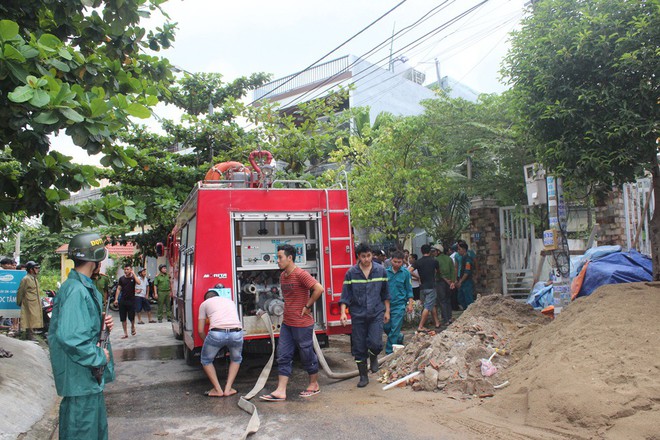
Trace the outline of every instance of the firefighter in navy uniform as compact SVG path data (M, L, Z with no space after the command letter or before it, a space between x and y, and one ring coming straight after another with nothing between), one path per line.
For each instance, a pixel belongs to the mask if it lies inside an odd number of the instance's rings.
M357 364L360 378L357 387L364 387L369 383L367 363L369 357L371 372L376 373L379 369L377 356L383 349L382 338L384 324L390 322L390 298L387 273L383 265L372 262L373 255L370 247L365 244L361 244L355 249L359 262L347 271L340 300L341 314L341 321L343 325L347 325L347 308L350 308L352 331L352 352Z
M67 256L74 261L74 267L55 298L51 324L48 338L53 374L58 394L63 397L60 405L59 420L59 439L64 440L74 439L87 440L104 440L108 438L107 416L103 392L105 383L114 380L114 368L111 345L104 349L98 345L102 326L103 298L91 278L95 269L106 256L106 251L103 240L99 235L93 233L77 234L70 240ZM99 380L93 376L94 370L104 367L104 374ZM105 316L105 324L110 331L113 326L112 316Z

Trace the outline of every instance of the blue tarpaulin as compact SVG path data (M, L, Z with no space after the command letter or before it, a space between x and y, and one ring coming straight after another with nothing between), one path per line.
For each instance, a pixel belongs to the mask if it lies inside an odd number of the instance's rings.
M590 262L580 291L578 297L591 295L590 294L599 287L606 284L612 284L636 282L652 281L652 262L650 258L634 250L627 252L616 252Z
M536 309L539 310L543 309L548 306L554 304L553 289L552 284L546 286L544 282L539 282L535 284L532 292L529 296L527 300L527 304L529 304Z

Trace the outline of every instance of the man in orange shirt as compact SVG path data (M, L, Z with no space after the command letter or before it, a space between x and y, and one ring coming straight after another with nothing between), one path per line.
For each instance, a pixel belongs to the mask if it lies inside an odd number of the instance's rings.
M312 313L315 302L322 296L324 290L321 284L307 272L296 266L295 262L296 250L292 245L278 245L277 260L278 266L282 271L280 278L282 294L285 304L277 351L278 371L278 385L275 391L269 394L260 396L261 400L276 402L285 401L287 396L286 391L289 378L291 376L293 356L296 348L298 349L303 367L309 375L309 384L306 389L298 394L302 397L309 397L319 393L320 389L318 382L318 360L313 345L314 318Z

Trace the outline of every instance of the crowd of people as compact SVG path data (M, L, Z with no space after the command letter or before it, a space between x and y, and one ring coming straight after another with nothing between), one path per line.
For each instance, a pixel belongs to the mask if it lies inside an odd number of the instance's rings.
M466 309L474 300L474 285L475 257L465 241L460 241L446 251L440 246L422 245L420 258L406 250L391 249L389 256L381 250L373 250L368 244L359 244L355 250L358 262L346 271L340 302L340 319L343 326L351 325L351 351L359 372L358 388L369 384L369 372L375 373L379 370L378 356L383 349L383 334L387 335L385 349L386 354L392 353L395 346L404 344L402 329L405 315L412 311L415 301L422 301L424 308L416 331L427 332L426 322L430 317L439 331L452 323L452 310ZM284 312L277 351L278 369L278 384L275 390L259 397L266 402L282 402L287 400L287 385L292 372L293 351L298 350L303 368L309 376L309 385L298 394L305 399L321 392L318 380L318 360L313 348L314 319L312 313L313 307L324 291L323 286L307 272L295 265L295 248L290 245L278 246L277 263L281 270L280 281L284 305ZM221 397L237 393L232 387L242 359L243 329L236 313L236 305L229 299L220 297L215 289L209 289L200 308L198 334L204 342L202 350L202 366L214 388L204 394L211 397ZM225 387L221 387L212 363L216 353L225 346L229 351L231 363ZM205 332L207 318L210 329Z
M0 261L0 268L7 270L24 270L26 273L19 285L16 296L16 303L20 308L20 318L12 318L2 319L2 324L10 328L11 334L20 333L22 339L32 340L34 337L34 331L41 330L44 326L41 299L40 294L41 290L38 277L41 268L39 264L33 261L29 261L24 265L18 265L15 260L9 258L5 258Z
M340 301L340 320L343 326L351 324L351 350L359 372L358 388L369 384L369 373L379 371L378 356L384 348L388 354L404 342L402 327L406 314L411 312L417 300L424 305L417 331L427 332L426 322L432 320L438 330L452 323L452 310L468 307L474 299L475 256L464 241L460 241L446 251L440 246L422 245L420 258L406 250L391 249L389 254L360 243L356 248L357 263L346 271ZM58 393L62 396L59 419L60 438L108 439L107 419L103 391L105 383L114 380L114 367L111 347L98 342L104 329L113 330L113 317L103 315L104 302L108 301L109 278L100 272L100 263L108 256L101 237L93 232L76 235L69 244L68 256L75 264L55 299L50 331L48 335L53 373ZM270 403L286 401L289 378L292 374L294 352L298 351L302 365L309 378L308 386L297 394L305 399L321 392L318 378L319 362L313 346L315 320L312 311L325 289L312 275L295 264L296 249L290 245L280 245L277 250L277 264L281 270L280 281L284 310L277 351L278 371L277 388L259 398ZM210 397L222 397L236 394L233 384L241 364L244 333L234 300L221 294L221 289L209 289L199 310L197 330L203 344L201 355L202 367L213 387L204 394ZM148 321L154 323L145 293L148 285L145 270L140 268L136 274L130 265L125 265L114 302L119 308L124 338L128 337L127 317L131 322L131 333L135 335L135 313L140 324L142 312L146 312ZM32 316L32 302L39 297L39 264L29 261L16 300L21 306L21 324L27 331L40 327L41 307L37 316ZM161 265L154 286L154 298L158 298L158 321L171 317L171 282L165 266ZM218 352L226 347L231 358L225 387L220 385L213 362ZM3 269L14 269L12 261L0 261Z

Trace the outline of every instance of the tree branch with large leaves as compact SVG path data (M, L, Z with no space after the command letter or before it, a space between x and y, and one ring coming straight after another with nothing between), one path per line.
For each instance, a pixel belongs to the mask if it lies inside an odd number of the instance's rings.
M144 118L151 116L150 108L165 94L172 79L171 67L166 59L150 55L145 51L169 47L173 38L174 24L168 23L148 33L140 24L140 20L161 6L164 0L125 0L120 2L96 0L26 0L3 2L0 6L0 83L0 138L4 160L11 161L18 172L0 175L0 213L8 215L22 210L26 215L42 215L42 221L54 231L62 228L62 217L70 216L58 202L68 199L70 192L98 184L92 168L69 163L71 159L52 151L50 136L64 130L74 143L91 155L103 153L102 164L119 169L136 165L116 142L117 132L132 124L131 117Z

